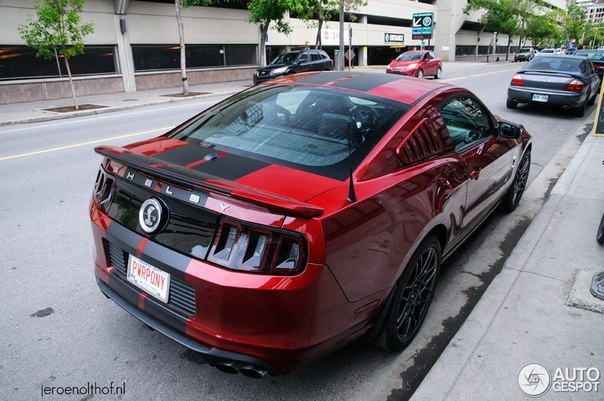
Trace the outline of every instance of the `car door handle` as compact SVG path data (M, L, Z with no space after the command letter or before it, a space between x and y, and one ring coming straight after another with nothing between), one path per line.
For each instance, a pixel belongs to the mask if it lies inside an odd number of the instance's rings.
M475 168L470 172L469 177L471 179L478 180L480 174L480 170L482 169L476 168Z

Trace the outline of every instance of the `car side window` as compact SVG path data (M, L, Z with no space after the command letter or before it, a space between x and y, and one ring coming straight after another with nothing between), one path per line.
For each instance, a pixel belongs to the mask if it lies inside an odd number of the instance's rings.
M320 55L316 53L312 53L311 56L311 60L314 61L320 61L321 59Z
M299 56L299 60L298 58L299 63L305 63L309 61L309 57L308 53L303 53Z
M441 108L441 115L454 145L456 152L460 153L470 148L491 136L492 132L490 119L485 109L472 97L457 97L444 103Z
M436 55L432 52L429 53L431 58L434 59L436 58Z
M425 56L425 60L429 60L433 58L431 54L432 53L427 52L429 53L425 53L424 58Z

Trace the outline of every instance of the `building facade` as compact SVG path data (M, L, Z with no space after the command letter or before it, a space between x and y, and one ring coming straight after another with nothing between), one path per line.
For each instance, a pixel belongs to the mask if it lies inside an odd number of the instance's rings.
M86 37L85 53L70 60L78 95L125 92L165 87L179 87L180 48L173 0L87 0L82 20L94 23L95 32ZM463 14L467 0L368 0L368 4L347 14L345 23L346 45L351 47L354 65L385 65L403 51L422 47L434 49L443 60L474 59L490 52L494 34L481 30L478 13ZM292 15L285 16L292 27L292 34L286 35L270 30L266 38L260 38L260 25L249 23L248 0L232 0L228 2L218 2L208 7L189 7L184 10L184 24L189 84L249 79L258 65L260 41L265 40L268 60L284 51L314 46L317 35L316 24L305 22ZM34 50L26 47L16 28L34 13L33 0L0 0L0 104L71 97L61 57L48 60L36 58ZM412 39L412 19L414 13L433 13L433 38L421 41ZM321 33L323 48L333 57L339 43L339 16L335 15L324 23ZM504 53L508 36L500 34L496 41L498 53ZM547 0L548 5L564 7L564 0Z

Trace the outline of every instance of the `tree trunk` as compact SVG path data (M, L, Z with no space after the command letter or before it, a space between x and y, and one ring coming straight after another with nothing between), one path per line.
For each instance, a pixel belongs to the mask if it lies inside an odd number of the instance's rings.
M178 28L179 39L180 49L180 64L182 84L183 94L186 97L189 93L188 80L186 70L186 51L184 35L184 29L182 17L182 5L181 0L175 0L176 17Z
M265 66L267 65L266 56L266 45L265 38L268 32L270 24L271 21L266 21L261 25L260 56L260 66Z
M318 21L318 26L316 38L315 49L322 49L322 36L321 31L323 23L323 20L320 18Z
M70 84L74 106L76 110L79 110L79 106L76 95L73 81L68 59L68 58L64 53L64 60Z
M482 28L478 34L477 39L477 43L475 49L475 61L478 61L478 55L480 39L480 36L484 30L484 28ZM488 54L487 57L488 59Z
M508 34L508 41L506 55L506 61L509 61L509 56L511 45L511 38L512 34Z

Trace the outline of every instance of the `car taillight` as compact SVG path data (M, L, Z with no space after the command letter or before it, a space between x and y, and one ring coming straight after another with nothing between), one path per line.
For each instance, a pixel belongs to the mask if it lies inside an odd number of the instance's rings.
M209 254L207 260L229 269L260 273L286 275L299 273L303 269L305 261L305 241L293 233L286 233L265 228L261 228L226 219L222 219Z
M604 65L598 65L594 64L595 69L597 70L604 69Z
M101 210L106 211L107 207L110 202L112 198L114 183L113 179L105 170L102 165L97 175L96 181L95 182L93 196L96 204Z
M516 75L512 78L511 83L511 85L518 86L525 86L525 85L521 76L522 75Z
M575 79L568 84L566 85L565 90L574 91L582 91L584 84L582 81Z

